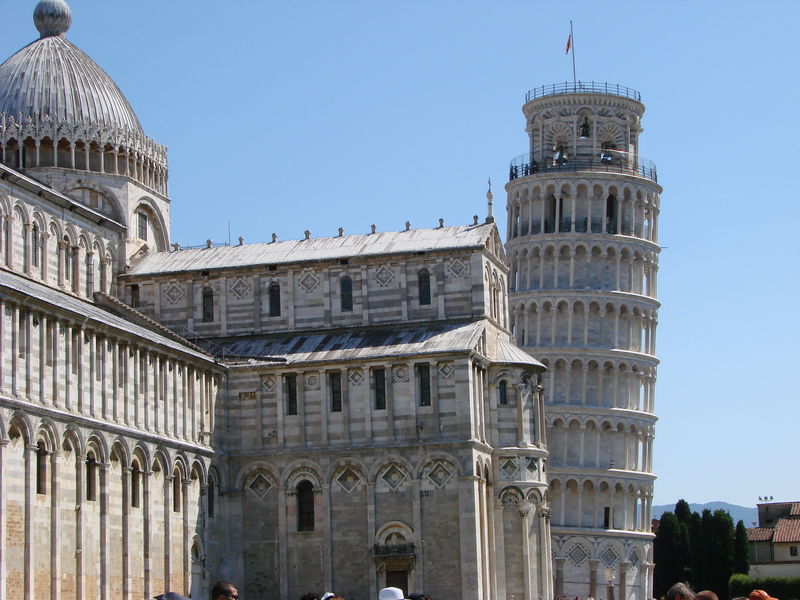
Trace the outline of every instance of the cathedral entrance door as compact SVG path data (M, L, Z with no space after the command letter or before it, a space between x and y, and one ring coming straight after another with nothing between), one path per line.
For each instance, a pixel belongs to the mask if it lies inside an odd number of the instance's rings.
M386 587L396 587L402 590L405 597L408 595L408 571L387 570L386 575Z

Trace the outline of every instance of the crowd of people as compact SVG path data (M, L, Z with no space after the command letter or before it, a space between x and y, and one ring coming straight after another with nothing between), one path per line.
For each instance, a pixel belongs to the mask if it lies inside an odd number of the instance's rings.
M698 592L694 592L688 584L680 582L673 585L666 593L664 600L719 600L717 594L709 589ZM213 585L210 600L240 600L236 587L230 582L220 581ZM406 598L404 592L396 587L387 587L380 590L377 600L432 600L432 598L423 594L411 594ZM731 600L779 600L772 597L764 590L753 590L748 597L740 596ZM308 593L302 596L299 600L345 600L340 596L331 592L326 592L320 597L313 593ZM190 600L174 592L167 593L155 596L155 600ZM595 600L590 594L586 600ZM581 600L577 596L575 600Z

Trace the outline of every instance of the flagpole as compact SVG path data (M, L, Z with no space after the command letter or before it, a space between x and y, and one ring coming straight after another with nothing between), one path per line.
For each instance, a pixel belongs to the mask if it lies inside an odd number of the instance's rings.
M573 71L573 86L577 89L576 73L575 58L575 47L573 29L573 23L570 19L570 34L572 55Z

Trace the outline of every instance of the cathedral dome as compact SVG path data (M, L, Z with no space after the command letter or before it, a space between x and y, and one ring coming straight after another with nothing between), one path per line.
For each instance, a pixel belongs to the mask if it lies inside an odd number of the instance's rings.
M38 120L48 117L54 124L70 126L85 124L115 128L138 134L143 133L140 123L132 108L120 90L106 72L85 53L63 37L71 22L71 11L64 0L41 0L34 12L34 21L42 36L19 51L0 66L0 112L15 118Z
M167 149L146 136L133 109L121 91L107 73L85 53L64 37L72 22L72 14L66 0L40 0L34 11L33 19L41 37L23 48L0 65L0 162L16 169L45 168L54 167L124 176L134 179L157 193L167 195Z

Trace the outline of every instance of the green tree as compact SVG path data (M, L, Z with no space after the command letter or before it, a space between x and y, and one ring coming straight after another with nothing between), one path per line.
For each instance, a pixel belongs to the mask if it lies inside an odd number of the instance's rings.
M688 503L684 499L680 499L675 506L675 514L678 519L680 523L688 523L692 515L691 510Z
M653 545L655 567L654 574L654 592L656 597L663 596L666 592L675 582L680 580L682 573L682 564L679 559L680 525L674 513L664 512L661 517Z
M734 557L734 531L732 519L729 513L723 510L716 510L711 516L709 523L709 530L707 564L708 568L707 575L707 584L704 588L714 590L721 600L728 600L728 582L734 571L733 567Z
M745 574L749 574L749 543L746 529L742 520L739 520L734 531L734 552L733 569L734 573Z

